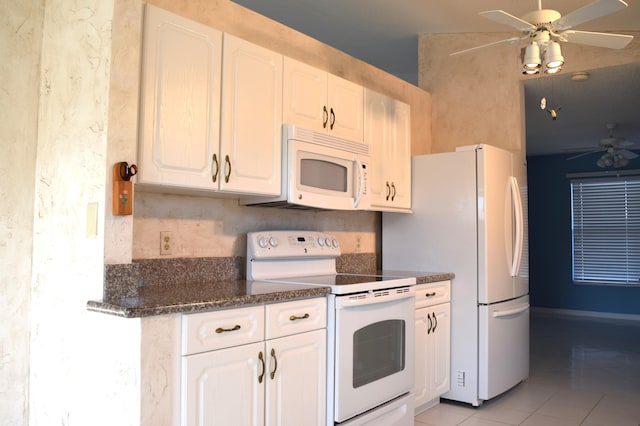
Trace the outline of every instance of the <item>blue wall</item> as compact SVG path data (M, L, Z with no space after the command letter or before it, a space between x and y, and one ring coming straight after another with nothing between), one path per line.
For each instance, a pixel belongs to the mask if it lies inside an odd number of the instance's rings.
M530 295L531 305L537 307L629 314L640 314L640 288L592 286L572 284L572 260L570 182L565 174L570 173L604 171L595 165L598 155L592 154L569 161L565 160L569 155L544 156L528 157L529 215L530 281ZM626 168L640 168L640 158L631 161Z

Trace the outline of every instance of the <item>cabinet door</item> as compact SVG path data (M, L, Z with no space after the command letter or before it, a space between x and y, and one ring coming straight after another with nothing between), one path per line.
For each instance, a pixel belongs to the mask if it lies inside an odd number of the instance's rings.
M389 115L391 114L390 107L390 98L375 92L365 89L365 143L369 144L372 159L371 164L371 170L368 176L370 184L369 190L372 206L383 206L388 204L391 189L388 175L389 171L389 165L386 151L386 147L392 145L388 140L391 136Z
M255 426L262 425L264 420L264 381L268 377L264 373L264 365L259 359L260 352L264 356L264 342L251 344L182 357L182 387L181 400L182 426L201 426L222 425ZM259 377L264 374L263 382L259 384Z
M370 177L371 204L374 210L401 211L411 209L411 156L410 123L410 107L406 104L370 90L365 90L365 137L364 141L370 145L373 165Z
M428 349L427 332L430 326L427 314L430 311L426 308L416 310L415 329L415 379L413 392L415 397L415 408L420 410L422 405L430 401L430 389L431 379L429 374L431 369L430 362L428 355Z
M450 387L450 324L451 320L450 315L450 302L445 304L437 305L431 308L433 317L437 320L437 325L431 337L432 342L431 356L433 360L432 381L432 392L435 398L449 391Z
M327 94L329 113L329 132L334 135L351 140L362 142L364 131L364 91L363 87L342 78L329 74L327 82L328 90Z
M282 55L224 33L224 46L222 92L222 110L220 152L220 190L231 192L264 195L280 195L281 163L282 87Z
M389 139L390 144L386 146L386 153L392 164L393 177L391 177L393 184L392 190L394 196L392 202L393 207L407 209L411 209L411 147L410 106L398 101L394 101L392 111L393 117L391 129L393 133L392 138Z
M326 329L313 331L266 341L266 346L268 359L266 401L266 424L270 426L325 425L326 409Z
M288 124L294 124L317 131L326 131L329 120L329 110L327 104L327 73L323 71L285 56L284 61L283 104L283 123Z
M212 174L212 158L218 148L220 108L219 104L221 77L222 37L221 32L147 4L146 9L143 36L142 80L140 137L138 161L139 170L137 181L142 184L155 184L202 189L213 189Z

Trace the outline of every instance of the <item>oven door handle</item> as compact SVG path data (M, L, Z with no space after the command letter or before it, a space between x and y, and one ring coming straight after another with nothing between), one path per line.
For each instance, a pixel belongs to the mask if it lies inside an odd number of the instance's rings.
M387 290L378 290L369 292L352 294L353 295L336 296L335 303L336 309L345 309L367 305L377 304L381 304L404 299L415 298L415 291L414 287L403 287Z

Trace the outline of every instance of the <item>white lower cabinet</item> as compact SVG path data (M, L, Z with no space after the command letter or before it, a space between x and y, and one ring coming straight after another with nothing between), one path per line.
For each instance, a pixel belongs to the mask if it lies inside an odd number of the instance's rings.
M181 417L183 426L238 425L324 425L326 405L326 298L279 303L270 305L185 315L182 322L182 366Z
M264 355L264 343L260 342L183 357L182 372L183 391L182 408L182 425L262 425L264 416L264 384L255 379L263 373L264 367L258 357L259 352Z
M416 287L416 299L415 384L414 388L415 402L415 413L417 414L439 403L440 396L449 391L450 383L450 280L427 284L421 284Z

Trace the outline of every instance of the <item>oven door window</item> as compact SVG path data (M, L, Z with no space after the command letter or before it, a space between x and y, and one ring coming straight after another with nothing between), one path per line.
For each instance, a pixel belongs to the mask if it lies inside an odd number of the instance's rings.
M377 322L356 331L353 336L353 387L357 388L368 384L401 371L405 368L405 321L396 319Z

